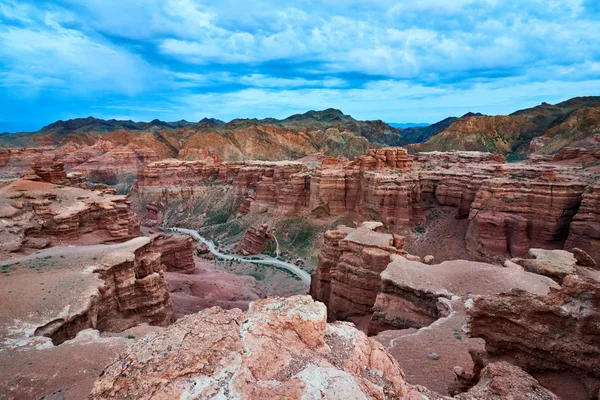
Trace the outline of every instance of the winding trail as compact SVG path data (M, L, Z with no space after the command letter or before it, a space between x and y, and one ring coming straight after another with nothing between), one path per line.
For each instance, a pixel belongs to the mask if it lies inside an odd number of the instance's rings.
M230 255L219 252L212 241L207 240L194 230L182 228L167 228L166 231L175 232L188 235L207 246L210 252L217 257L226 260L231 260L247 262L256 264L271 265L277 265L291 272L300 278L306 285L310 285L311 279L310 274L293 264L274 259L268 259L254 260L246 257Z

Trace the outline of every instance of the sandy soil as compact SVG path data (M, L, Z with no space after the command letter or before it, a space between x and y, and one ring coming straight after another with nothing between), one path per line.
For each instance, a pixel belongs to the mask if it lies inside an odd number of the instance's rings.
M413 229L407 233L408 239L405 249L411 254L417 255L423 258L425 255L434 255L436 264L444 261L461 259L468 260L481 261L475 259L467 252L465 244L465 237L469 222L467 218L461 219L455 219L456 209L452 207L440 207L429 213L430 216L422 227L426 230L423 232L418 229Z
M409 329L398 331L385 331L374 337L386 346L388 350L400 364L406 375L407 382L414 384L420 384L440 393L447 393L449 385L453 384L455 375L453 371L454 366L461 366L467 371L472 371L473 363L468 351L470 348L484 350L485 340L470 338L465 335L463 328L467 321L462 301L453 301L454 312L448 317L440 319L428 327L420 329Z

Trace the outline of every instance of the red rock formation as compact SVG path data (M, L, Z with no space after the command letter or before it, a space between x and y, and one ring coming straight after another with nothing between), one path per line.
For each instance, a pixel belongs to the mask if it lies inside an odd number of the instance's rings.
M113 148L99 156L86 160L85 162L73 167L71 171L79 171L93 181L112 184L119 182L126 176L131 176L135 177L139 171L147 164L159 159L153 150L130 144L125 146L118 146Z
M523 256L530 247L540 247L561 248L566 240L570 222L578 210L586 183L567 181L550 182L539 180L518 181L498 178L485 181L471 207L469 228L466 239L468 250L476 255L488 257L512 255Z
M123 240L140 235L139 218L130 210L130 203L125 196L106 195L100 191L91 191L78 188L52 185L48 183L20 180L0 189L0 234L3 239L0 245L0 252L12 252L34 248L38 248L63 242L69 243L79 240L96 243L115 240Z
M391 254L407 254L404 250L394 247L394 239L393 235L373 231L382 224L365 223L361 227L354 229L341 226L337 230L325 232L325 243L319 258L319 263L311 282L311 295L316 299L323 302L327 305L329 318L333 320L365 315L371 313L381 286L380 273L389 265Z
M269 228L268 224L263 224L259 227L251 226L246 230L243 240L237 245L238 252L244 255L262 254L266 249L273 237L269 232Z
M556 371L572 384L578 382L583 386L585 398L591 399L596 397L600 388L600 332L598 328L600 321L600 282L576 276L565 276L561 289L554 289L547 295L537 295L519 290L514 290L509 293L492 296L476 296L472 306L468 311L471 317L470 329L473 336L485 339L488 352L495 356L510 360L535 376L540 373L546 374L550 371Z
M142 323L150 323L156 325L168 325L171 321L172 311L167 282L164 280L160 253L152 251L150 238L137 238L118 247L107 247L105 253L94 267L94 271L101 280L101 284L86 278L80 268L73 264L73 260L59 272L73 274L64 278L64 284L75 290L67 296L63 295L62 303L71 302L70 306L65 309L55 311L49 303L47 313L43 314L47 321L39 326L35 331L36 336L50 337L55 345L75 337L78 332L91 328L101 331L119 332ZM78 277L80 282L88 282L89 286L77 282Z
M524 256L531 247L563 248L570 222L578 210L582 194L594 174L593 170L585 170L576 178L581 171L577 167L546 162L503 163L503 156L479 152L419 153L410 158L401 147L369 151L355 161L333 160L323 157L306 158L299 162L227 162L218 164L213 158L201 161L163 161L152 164L140 172L135 192L148 203L161 202L166 205L173 199L184 200L206 192L201 188L215 184L230 184L236 195L246 197L239 210L243 213L266 213L278 217L283 217L309 213L317 217L337 217L348 213L383 222L390 231L397 232L426 223L430 211L438 206L455 206L457 218L470 217L467 250L477 258L499 260L508 256ZM594 221L574 223L571 237L586 235L588 243L571 242L593 255ZM593 189L584 206L593 209ZM591 218L587 210L576 217L586 221ZM582 235L577 230L591 232Z
M36 159L31 166L34 174L40 177L42 181L59 185L69 184L70 182L64 169L64 164L55 162L51 159L46 157L42 157Z
M369 332L375 334L384 330L391 329L422 328L429 325L441 317L449 314L453 310L449 302L453 296L460 296L466 299L469 295L487 293L495 294L517 288L537 294L546 294L550 287L559 287L548 278L524 271L518 268L505 268L483 263L460 260L448 261L435 265L430 265L408 260L403 257L393 256L392 261L381 274L382 285L373 308L374 313L369 328Z
M569 228L569 235L564 249L580 248L587 252L596 261L596 266L600 266L600 186L590 186L583 194L581 205L576 215L574 216Z
M193 251L194 241L190 236L171 235L159 235L153 239L152 246L152 250L161 254L160 263L166 267L166 272L176 272L186 274L193 274L197 272L193 256Z
M327 324L325 307L306 296L297 296L286 299L270 298L252 303L247 314L237 310L226 311L216 307L183 318L162 332L150 334L141 341L133 343L117 360L106 368L95 384L91 398L127 398L148 399L157 397L174 398L189 396L200 398L285 399L325 398L334 400L351 399L367 399L448 400L452 399L422 387L407 384L399 364L386 351L383 346L346 323ZM486 366L479 375L479 382L467 392L453 398L457 400L503 398L519 400L558 400L557 396L540 386L537 381L518 368L506 363L493 363Z
M540 400L560 400L562 399L546 388L541 386L539 382L519 368L511 364L505 362L489 363L481 372L477 385L471 388L468 392L454 396L459 400L488 399Z

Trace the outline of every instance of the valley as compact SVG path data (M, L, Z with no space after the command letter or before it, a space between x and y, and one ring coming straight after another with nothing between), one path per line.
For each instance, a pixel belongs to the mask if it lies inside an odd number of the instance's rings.
M597 399L600 388L600 311L600 145L597 127L568 122L584 133L565 133L555 119L568 120L599 106L595 98L583 98L553 106L545 105L504 117L465 116L434 127L409 127L411 137L432 135L425 141L404 146L403 131L378 121L358 121L336 110L314 111L282 119L153 123L88 119L57 122L37 132L0 136L0 249L1 269L0 366L12 372L0 377L0 399L123 398L287 398L316 391L338 399L359 393L368 398L453 399L517 398L523 392L531 399ZM495 130L494 146L489 145L487 130Z

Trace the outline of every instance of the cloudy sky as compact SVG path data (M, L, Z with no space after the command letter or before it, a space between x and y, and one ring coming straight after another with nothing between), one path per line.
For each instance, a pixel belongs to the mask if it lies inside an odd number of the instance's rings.
M0 0L0 131L35 130L55 120L89 116L139 120L163 119L196 121L206 116L227 120L237 117L282 117L311 109L338 108L360 119L382 119L388 122L431 122L472 111L494 114L507 113L545 101L553 103L581 95L600 95L600 2L596 0L302 0L290 1L268 0L53 0Z

